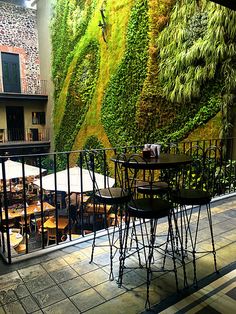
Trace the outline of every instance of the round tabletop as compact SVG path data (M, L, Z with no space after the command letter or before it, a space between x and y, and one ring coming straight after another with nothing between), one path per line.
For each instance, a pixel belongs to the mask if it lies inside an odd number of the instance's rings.
M15 248L23 241L23 237L20 233L16 232L12 232L10 235L10 245L14 248Z
M164 153L166 154L161 154L157 157L144 158L141 154L125 154L117 155L111 158L111 160L117 163L121 163L128 168L139 169L152 169L150 170L161 169L174 168L183 165L188 164L192 162L192 158L190 156L183 154L172 154Z

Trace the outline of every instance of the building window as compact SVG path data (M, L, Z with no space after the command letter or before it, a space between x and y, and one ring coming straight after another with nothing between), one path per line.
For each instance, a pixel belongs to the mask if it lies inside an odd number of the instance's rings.
M45 112L32 112L32 123L33 125L38 124L44 125L46 120L45 116Z

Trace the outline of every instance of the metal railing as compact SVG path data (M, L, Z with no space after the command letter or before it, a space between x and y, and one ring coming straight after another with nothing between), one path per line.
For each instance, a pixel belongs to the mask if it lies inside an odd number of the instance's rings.
M16 142L27 142L38 141L40 142L45 141L49 141L50 139L50 130L47 128L41 128L31 127L33 128L19 129L15 128L7 129L0 129L0 145L5 143Z
M111 157L119 152L126 153L132 153L141 152L143 146L132 146L119 148L86 150L26 156L13 156L12 159L17 160L20 168L18 172L16 167L14 172L7 168L6 156L0 157L0 209L0 218L1 222L0 229L1 234L0 251L5 260L10 264L19 253L12 239L12 228L16 229L19 239L24 248L23 255L35 252L53 246L58 245L64 241L71 241L76 238L85 237L89 233L104 229L107 224L107 220L112 212L112 207L105 210L100 206L91 206L91 193L94 184L88 185L90 179L86 162L88 154L93 155L95 172L103 175L103 186L107 187L108 177L113 178L116 182L117 171L115 163L111 161ZM236 160L232 159L236 148L234 139L223 140L219 139L213 140L162 144L161 152L174 154L179 153L189 154L194 157L198 146L211 161L208 168L215 183L214 196L233 193L236 189ZM160 171L159 176L163 177L168 176L173 183L176 172L172 170ZM33 179L32 174L28 169L27 163L29 162L38 168L34 174L38 179ZM54 240L48 238L48 222L56 234ZM76 205L68 196L75 192L76 198ZM201 160L201 156L197 155L198 159ZM179 174L182 170L178 169Z
M29 78L21 78L16 82L13 78L12 80L4 81L3 77L0 77L0 93L14 93L18 94L35 95L47 95L47 81L45 80Z

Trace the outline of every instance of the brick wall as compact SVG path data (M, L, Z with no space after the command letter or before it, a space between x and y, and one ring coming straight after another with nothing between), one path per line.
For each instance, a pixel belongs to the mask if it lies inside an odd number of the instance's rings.
M36 11L12 4L5 3L0 1L0 52L6 52L19 54L20 64L21 84L22 92L29 93L35 93L40 85L39 79L40 79L39 57L38 44L38 38L36 20Z

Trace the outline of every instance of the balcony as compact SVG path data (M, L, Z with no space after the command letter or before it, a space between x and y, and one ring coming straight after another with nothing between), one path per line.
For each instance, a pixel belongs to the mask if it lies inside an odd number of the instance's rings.
M110 250L106 247L108 240L106 233L102 230L105 220L112 217L112 213L108 218L108 213L90 212L85 205L85 189L82 178L78 175L76 181L81 187L81 205L78 211L78 221L73 227L67 229L67 238L47 241L46 223L54 216L53 220L63 218L70 222L70 211L66 210L63 200L63 194L59 191L60 183L60 175L55 175L54 171L58 171L66 167L66 180L61 181L66 187L66 193L73 191L73 185L69 175L74 176L69 166L76 160L81 168L85 166L84 158L88 152L82 151L32 156L32 163L38 167L39 180L38 195L36 187L36 182L25 176L17 181L7 182L3 179L3 201L1 215L6 215L5 227L2 223L2 233L1 252L6 261L16 261L16 265L1 265L3 274L5 266L5 274L1 278L2 286L1 290L2 294L13 295L15 300L4 298L2 302L3 308L16 307L21 309L28 306L26 300L36 300L35 308L56 313L58 309L78 313L139 313L144 310L146 295L146 271L138 267L138 258L137 254L127 261L128 265L136 269L125 269L122 287L118 288L116 281L119 274L119 250L114 258L114 281L109 281ZM229 277L228 271L233 269L232 262L235 267L235 214L236 168L235 161L232 157L234 140L214 140L162 145L162 153L188 153L193 156L197 145L208 151L210 160L209 167L210 173L214 174L214 197L212 203L212 213L219 275L215 273L210 253L200 254L197 260L198 268L198 292L186 299L169 313L175 313L186 308L198 310L203 308L202 313L208 313L209 304L215 306L219 291L219 299L222 306L222 299L233 286L233 277ZM172 273L153 272L150 295L153 313L167 313L168 306L174 304L186 296L196 291L196 287L192 285L193 277L192 261L190 254L186 259L186 266L189 288L183 290L182 267L179 261L177 267L181 293L177 294ZM119 150L132 153L140 151L140 147L128 147L121 149L93 150L88 153L96 156L95 163L97 171L103 172L104 165L109 166L109 175L115 175L114 163L110 164L110 157ZM17 246L8 250L7 243L4 233L14 224L13 228L19 229L20 218L22 214L27 223L27 214L31 219L28 225L32 229L21 232L23 251L17 250ZM207 230L206 218L203 214L201 218L204 235L199 240L200 247L204 250L209 247L210 239ZM99 245L105 245L101 248L95 248L94 262L90 264L93 230L97 232ZM46 168L51 177L52 186L48 194L44 188L44 172L42 168ZM161 243L168 232L167 223L163 220L159 224L160 238ZM168 175L174 186L176 174L173 170L169 172L163 171L162 176ZM189 178L186 182L192 183L198 178L188 171ZM223 313L234 313L228 306L234 303L227 302ZM39 208L39 225L35 225L36 208ZM26 175L27 168L23 155L17 159L24 165ZM20 288L27 292L28 297L22 297L19 293ZM3 159L0 168L7 170L7 164ZM197 218L195 208L192 214L195 222ZM48 210L47 217L43 217L44 209ZM48 202L47 208L42 207L43 202ZM28 255L32 260L22 261ZM10 176L6 170L5 179ZM45 292L50 297L45 299ZM51 252L57 248L58 252ZM156 259L156 266L160 262ZM56 223L57 233L59 228Z
M0 145L3 144L12 144L18 142L45 142L49 141L49 129L41 128L29 128L25 129L0 129Z
M28 100L37 99L35 100L46 99L47 101L47 81L45 80L36 79L22 78L17 82L11 82L7 84L4 82L3 77L0 77L0 99L30 99Z
M0 155L11 154L9 155L24 154L41 153L47 152L50 148L50 130L47 128L29 128L25 129L0 129Z

